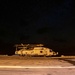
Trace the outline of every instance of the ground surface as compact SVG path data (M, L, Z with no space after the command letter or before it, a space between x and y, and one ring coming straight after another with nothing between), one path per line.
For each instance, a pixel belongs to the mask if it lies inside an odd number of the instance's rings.
M51 69L47 68L48 69L41 68L37 69L33 68L34 69L0 69L0 75L75 75L75 69L71 68L72 69L66 69L60 68L62 69L56 68L58 69L54 68Z
M9 74L14 75L74 75L75 73L75 56L71 56L61 57L27 57L13 56L0 56L0 75L11 75Z

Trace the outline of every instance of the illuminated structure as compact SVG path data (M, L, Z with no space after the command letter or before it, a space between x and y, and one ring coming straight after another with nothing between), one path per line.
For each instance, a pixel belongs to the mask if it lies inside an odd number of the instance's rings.
M14 45L16 46L16 50L15 53L16 55L27 56L54 56L58 55L58 52L55 52L51 49L44 47L44 45L42 44L16 44L18 45Z

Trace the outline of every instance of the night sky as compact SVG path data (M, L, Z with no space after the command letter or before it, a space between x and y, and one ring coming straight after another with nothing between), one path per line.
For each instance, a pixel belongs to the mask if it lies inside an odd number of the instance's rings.
M42 0L38 0L24 1L15 1L5 0L0 2L0 51L1 55L3 53L7 54L10 53L14 53L14 51L13 47L15 44L24 43L41 43L48 47L53 49L55 51L59 51L59 53L64 54L75 54L75 23L75 17L74 4L73 0Z

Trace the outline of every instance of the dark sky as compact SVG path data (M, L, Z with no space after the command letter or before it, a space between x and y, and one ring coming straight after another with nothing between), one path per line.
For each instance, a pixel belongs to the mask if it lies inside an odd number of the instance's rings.
M23 1L25 2L21 1L12 1L6 0L1 2L0 3L0 16L1 14L0 19L0 42L5 43L15 43L13 44L18 43L44 43L48 45L49 46L53 46L55 47L60 46L61 48L65 46L71 46L71 49L73 45L74 47L75 41L75 27L74 29L75 22L74 17L75 19L74 3L73 0L58 0L60 1L56 0L39 0Z

